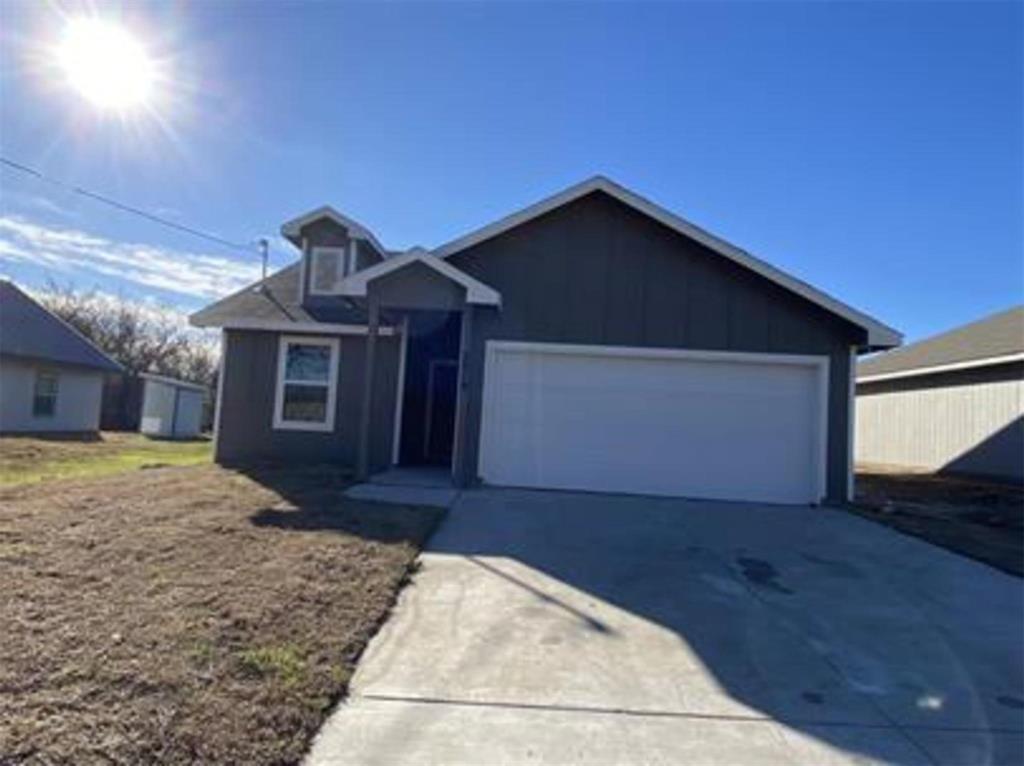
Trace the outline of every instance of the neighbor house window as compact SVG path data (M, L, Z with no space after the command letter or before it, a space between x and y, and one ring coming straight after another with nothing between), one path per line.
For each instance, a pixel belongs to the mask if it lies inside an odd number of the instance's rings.
M311 267L311 273L310 292L314 294L332 293L346 273L346 249L342 247L324 247L318 246L312 248L310 257Z
M58 391L58 376L56 372L48 371L37 371L35 380L32 413L34 417L51 417L55 416Z
M334 424L339 346L338 338L318 338L299 336L283 336L280 341L274 419L274 427L280 429L331 431Z

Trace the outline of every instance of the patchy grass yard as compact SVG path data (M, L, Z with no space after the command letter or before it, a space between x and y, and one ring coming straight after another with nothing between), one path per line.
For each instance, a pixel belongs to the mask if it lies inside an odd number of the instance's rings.
M900 473L878 469L858 470L856 500L852 507L855 512L958 553L968 556L1015 575L1024 576L1024 488L972 479L923 473Z
M206 465L30 485L0 490L0 626L0 763L211 763L277 764L298 762L331 706L343 695L358 655L386 615L411 570L417 552L442 515L437 509L375 504L342 498L344 479L331 468L269 469L244 474Z
M10 436L0 437L0 487L67 478L107 475L145 468L175 465L190 465L211 462L212 444L207 438L184 441L154 439L137 433L102 432L98 435Z

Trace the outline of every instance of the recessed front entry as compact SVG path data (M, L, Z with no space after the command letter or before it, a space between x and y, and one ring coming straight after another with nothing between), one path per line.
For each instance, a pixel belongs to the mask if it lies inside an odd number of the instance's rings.
M427 465L450 466L453 452L461 320L459 312L417 310L408 313L409 320L402 399L402 417L398 455L400 465Z
M816 503L824 496L827 359L817 357L499 342L491 341L487 349L479 473L483 481L498 485L619 492L785 503Z

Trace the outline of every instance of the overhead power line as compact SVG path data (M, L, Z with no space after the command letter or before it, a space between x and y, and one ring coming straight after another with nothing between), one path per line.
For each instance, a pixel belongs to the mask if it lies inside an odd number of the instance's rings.
M52 178L33 168L0 155L0 164L47 183L110 206L124 212L135 215L165 226L221 245L232 249L241 250L251 253L258 247L256 242L248 244L236 243L192 227L181 224L81 187Z

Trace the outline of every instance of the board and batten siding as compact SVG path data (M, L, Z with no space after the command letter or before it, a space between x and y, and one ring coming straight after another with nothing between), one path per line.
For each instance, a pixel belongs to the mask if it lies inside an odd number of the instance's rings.
M89 432L98 430L105 373L94 369L4 355L0 360L0 432ZM54 416L38 417L32 415L36 375L39 370L56 372L58 376L58 390Z
M218 462L230 464L257 461L279 461L334 464L352 468L355 464L363 386L366 339L364 335L340 335L335 421L333 432L273 429L273 422L280 334L273 332L226 330L225 337L227 351L225 355L215 458ZM371 434L371 468L383 468L390 464L400 337L382 335L378 338Z
M732 262L603 193L595 192L449 257L453 265L502 293L502 309L468 307L473 315L464 391L468 392L464 434L463 476L471 480L477 473L486 341L493 340L819 355L829 359L827 498L838 503L846 498L849 461L849 423L850 347L866 340L863 330ZM680 449L700 449L680 442Z
M1024 363L934 375L858 384L856 404L856 458L858 463L938 471L942 470L1024 480Z

